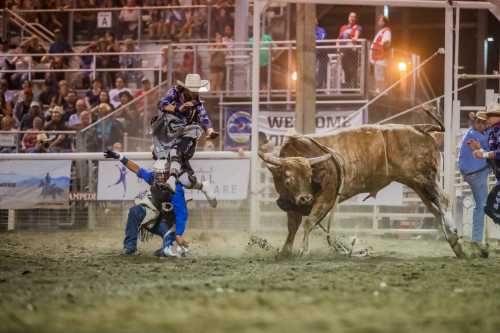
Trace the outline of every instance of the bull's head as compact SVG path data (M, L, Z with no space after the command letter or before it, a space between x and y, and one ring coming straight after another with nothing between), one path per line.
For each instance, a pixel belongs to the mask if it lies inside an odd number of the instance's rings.
M282 198L286 198L293 202L296 206L310 206L313 202L313 189L312 185L313 169L312 167L316 164L327 160L332 157L328 154L313 158L295 157L291 157L281 158L268 154L259 153L260 158L264 161L271 172L275 183L276 189Z

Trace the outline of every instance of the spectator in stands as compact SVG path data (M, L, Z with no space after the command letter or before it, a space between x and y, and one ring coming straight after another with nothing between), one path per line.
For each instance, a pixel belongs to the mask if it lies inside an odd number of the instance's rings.
M57 54L68 53L72 53L73 51L70 45L66 42L63 34L61 30L57 28L54 32L55 37L54 35L55 41L51 44L49 48L49 53ZM67 58L64 62L68 62Z
M70 116L66 126L70 129L78 129L78 127L81 123L81 114L85 111L87 111L87 105L85 101L85 99L81 98L76 101L76 112Z
M225 59L226 55L223 49L224 45L222 42L222 38L221 34L217 33L215 35L215 42L216 44L210 54L210 75L211 89L215 91L219 91L223 90L223 85L225 70L226 68L225 63Z
M31 150L36 148L37 142L37 138L39 134L38 132L43 130L44 123L43 119L39 117L35 117L32 123L32 127L27 130L34 133L26 133L23 137L21 145L23 151Z
M118 43L114 34L108 31L105 38L106 42L106 52L113 53L118 53L116 54L106 56L107 59L105 67L113 69L119 69L120 67L119 55L117 54L121 52L121 49ZM109 86L116 81L117 76L118 72L113 70L108 72L107 74L109 81L105 82L105 86Z
M137 6L135 0L126 0L126 4L120 12L119 16L119 20L121 24L121 29L120 29L122 38L137 38L138 21L140 16L140 11L132 8Z
M227 24L224 28L223 36L222 37L222 41L226 48L227 47L232 47L234 42L234 39L232 26L228 25Z
M76 104L78 97L76 91L70 89L68 93L65 97L62 104L63 110L63 121L65 122L69 121L70 116L76 113Z
M51 104L53 99L57 96L58 92L58 88L56 84L55 86L53 81L49 79L45 79L43 83L42 90L38 97L38 99L43 107L49 107Z
M121 106L124 106L123 110L120 115L123 120L124 129L127 134L132 137L138 137L143 131L144 119L136 105L133 103L127 106L126 105L133 100L133 96L129 92L125 91L120 94Z
M97 16L96 12L90 11L76 11L73 15L74 24L74 28L77 33L81 35L80 39L87 40L91 40L92 36L93 36L92 32L95 28L97 24ZM76 0L76 8L95 8L96 5L94 0Z
M108 104L112 109L112 110L114 109L110 101L109 93L105 90L102 90L99 96L99 104L97 105L104 104Z
M31 89L31 83L27 81L25 82L28 82L22 85L26 87L29 83L30 87L30 88L25 90L24 88L23 91L19 97L14 108L14 117L17 123L19 124L26 113L27 115L29 111L31 103L33 100L33 93Z
M68 94L70 90L67 81L63 80L60 80L58 84L58 90L57 94L53 97L51 102L50 105L52 107L56 105L62 106L63 104L64 99Z
M30 108L28 113L24 115L20 122L20 130L24 131L29 129L33 127L33 122L36 117L44 118L43 117L43 112L40 103L37 101L32 101L30 105Z
M127 104L133 100L133 97L130 91L126 90L124 90L119 94L120 104L117 108L118 108Z
M179 8L168 9L165 15L164 35L163 37L167 39L172 39L177 40L180 29L185 23L185 18L184 11ZM173 0L171 3L172 6L180 6L179 1Z
M120 61L121 68L127 68L136 69L142 67L142 60L140 54L124 54L120 56ZM143 75L141 71L126 71L122 73L123 78L128 82L135 82L138 87L141 79ZM137 52L138 50L136 49L135 42L131 39L127 39L124 43L124 52Z
M164 14L161 10L154 9L146 11L148 13L146 22L148 30L149 39L151 40L160 39L163 30L164 20ZM162 6L164 1L160 0L147 0L145 4L147 6Z
M50 114L50 121L47 122L44 127L44 130L49 131L63 131L68 130L63 119L63 114L64 112L61 106L55 106L52 110ZM50 151L58 152L67 151L71 149L71 142L66 134L57 134L55 139L50 143L49 148Z
M123 141L123 126L119 121L112 117L110 117L102 122L96 126L96 141L98 144L98 146L105 147L110 147L114 143ZM104 118L112 112L112 108L107 104L103 103L98 106L98 115L99 119Z
M69 58L60 56L54 56L49 58L49 69L58 70L66 69L69 68L68 61L69 63ZM65 80L66 76L66 72L47 72L45 78L57 82L64 80Z
M121 103L120 100L120 93L127 91L131 96L132 94L131 90L125 87L125 83L123 79L124 78L118 77L115 82L115 88L110 90L109 94L110 102L115 109L119 107Z
M155 72L155 85L157 85L161 82L165 81L168 77L168 47L162 47L161 50L161 54L159 58L157 59L156 64L157 67L161 68L161 70L158 77Z
M267 89L271 82L268 83L269 67L273 60L272 48L274 44L272 36L269 34L263 34L261 40L261 47L259 55L260 69L260 75L261 89ZM254 45L253 44L253 36L249 40L250 46Z
M100 101L99 102L100 97L99 97L102 90L102 83L100 79L97 78L92 81L92 85L91 89L86 92L86 95L85 99L88 106L88 107L92 108L98 105Z
M216 9L214 23L215 27L214 28L215 32L222 34L224 33L224 30L226 26L234 26L234 21L232 17L229 12L227 7L223 6Z
M340 50L342 55L341 62L345 77L345 88L356 88L358 80L358 71L359 53L358 49L344 48ZM338 39L355 41L360 38L362 31L362 27L357 24L357 14L354 12L350 12L348 19L348 24L341 26ZM353 45L352 41L347 43L343 43L340 45Z
M370 50L370 61L372 64L374 69L375 91L378 94L385 87L387 64L389 56L389 51L391 47L392 37L391 30L389 26L389 19L382 15L378 17L377 24L379 29L374 38Z
M151 83L149 79L145 77L143 77L141 81L142 87L136 92L135 97L139 97L145 94L150 90L152 89Z
M0 134L1 139L0 142L0 153L11 153L16 151L16 143L17 135L13 134ZM15 124L15 120L10 116L3 116L0 121L0 131L16 131Z
M7 60L9 63L11 69L15 69L17 72L11 74L10 79L11 85L16 88L20 87L22 82L27 81L29 76L28 71L31 60L30 56L19 55L26 52L24 50L22 47L19 47L14 50L13 55L14 55L11 59Z
M328 58L328 49L317 48L316 52L317 54L317 64L318 64L316 76L316 86L321 89L326 87L327 74ZM317 42L326 39L327 34L325 29L319 25L318 20L315 30L316 40ZM319 42L317 45L321 45Z
M184 53L182 63L177 66L174 70L174 75L176 80L184 80L186 75L190 73L202 73L201 66L201 59L198 54L196 57L196 69L195 66L195 54L191 47L187 47L188 51Z
M93 55L81 55L80 58L80 69L91 70L93 67L94 58ZM78 76L79 81L81 86L86 88L91 85L91 71L82 71ZM85 53L97 53L98 51L97 43L93 42L88 45L88 47L81 52Z
M91 125L92 123L92 114L89 112L91 111L83 111L80 115L80 122L77 126L76 124L74 129L79 130L81 130Z
M3 115L12 114L12 103L14 98L14 94L12 91L8 90L8 84L7 80L1 78L0 83L0 115Z

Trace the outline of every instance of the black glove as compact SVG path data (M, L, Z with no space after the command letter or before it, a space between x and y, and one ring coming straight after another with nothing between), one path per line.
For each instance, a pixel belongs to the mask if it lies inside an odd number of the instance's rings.
M109 149L104 152L104 157L107 158L120 159L120 154L117 153Z

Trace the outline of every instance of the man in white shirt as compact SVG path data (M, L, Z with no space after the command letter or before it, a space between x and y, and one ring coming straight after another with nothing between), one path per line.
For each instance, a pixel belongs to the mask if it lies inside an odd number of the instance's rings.
M380 15L377 21L377 25L379 29L372 42L370 49L370 61L374 67L375 87L375 91L378 93L385 87L386 73L389 55L392 39L392 35L391 30L388 25L389 21L387 17Z
M132 91L129 89L125 87L125 83L123 79L120 77L118 77L115 82L115 88L110 90L109 93L110 101L112 105L115 109L119 107L121 105L120 96L119 96L121 92L128 91L132 96Z

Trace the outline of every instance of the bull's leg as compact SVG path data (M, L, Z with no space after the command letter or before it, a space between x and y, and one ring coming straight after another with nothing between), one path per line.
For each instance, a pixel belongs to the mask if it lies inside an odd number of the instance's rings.
M335 198L327 201L322 200L325 198L318 198L317 203L313 207L310 214L304 221L304 226L303 224L304 229L302 250L302 254L307 254L309 251L309 240L310 234L313 229L316 225L318 223L327 215L328 211L332 209L335 202Z
M285 257L289 257L292 253L293 245L296 234L299 227L302 221L302 217L300 214L293 212L287 212L288 222L288 234L284 245L281 251L279 252L278 257L284 258Z
M445 237L453 251L458 258L463 258L467 256L463 250L462 245L459 241L459 237L456 229L452 223L450 213L446 212L447 206L447 200L444 194L435 182L429 182L427 183L415 186L410 186L415 190L429 210L439 219Z

